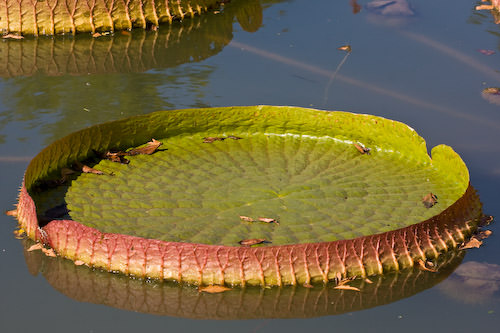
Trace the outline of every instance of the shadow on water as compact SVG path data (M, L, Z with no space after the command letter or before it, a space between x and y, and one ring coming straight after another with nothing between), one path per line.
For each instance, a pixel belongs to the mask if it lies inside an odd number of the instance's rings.
M367 309L394 302L414 295L438 284L447 278L461 264L465 251L453 251L441 256L435 264L438 271L434 273L420 270L416 268L378 276L370 277L370 281L358 279L349 284L360 289L360 291L334 289L334 284L319 284L311 288L301 287L285 287L263 288L257 287L237 288L221 293L213 294L201 292L194 286L165 282L136 279L121 275L93 269L86 266L78 266L68 259L47 257L39 251L27 251L32 241L24 240L24 255L29 270L32 275L42 274L52 287L68 297L78 301L104 305L125 310L159 315L197 319L225 319L292 318L308 318L339 314Z

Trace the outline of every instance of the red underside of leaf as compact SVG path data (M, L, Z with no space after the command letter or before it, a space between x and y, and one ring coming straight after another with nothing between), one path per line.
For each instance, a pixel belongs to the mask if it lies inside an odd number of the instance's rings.
M262 285L293 285L332 280L354 276L368 276L410 267L420 259L425 260L434 258L447 251L456 248L476 231L481 212L481 205L474 189L470 186L460 199L440 214L426 221L393 231L354 239L328 242L259 247L236 247L161 241L120 234L106 234L71 220L53 220L42 228L38 227L35 204L23 185L20 194L18 208L18 219L30 238L41 241L53 248L59 255L74 260L81 260L90 266L140 277L145 277L197 284Z

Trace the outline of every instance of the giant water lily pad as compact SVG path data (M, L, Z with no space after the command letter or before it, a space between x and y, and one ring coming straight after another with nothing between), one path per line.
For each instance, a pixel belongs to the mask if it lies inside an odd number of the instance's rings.
M464 241L475 229L481 208L469 184L468 171L462 160L450 147L442 145L432 148L432 159L428 154L424 140L408 125L374 116L286 107L257 106L170 111L159 112L87 128L55 142L39 154L28 167L18 209L21 223L31 237L49 243L60 255L109 270L140 276L196 283L281 285L325 281L355 275L371 275L410 266L418 259L432 258ZM162 142L161 149L150 155L127 156L128 165L101 158L110 150L126 151L140 147L153 138ZM105 174L74 173L61 183L61 170L83 162ZM60 204L68 209L67 214L39 224L36 217Z

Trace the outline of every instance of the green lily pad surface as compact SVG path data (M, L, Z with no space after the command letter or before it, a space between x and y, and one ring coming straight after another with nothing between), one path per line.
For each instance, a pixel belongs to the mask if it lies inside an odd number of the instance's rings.
M111 148L127 149L139 146L154 137L164 144L152 155L129 156L129 165L99 159L92 166L106 174L76 174L64 185L34 195L39 213L65 202L71 219L104 232L125 234L168 241L234 246L244 239L264 239L274 245L321 242L355 238L403 228L435 216L462 196L468 184L467 169L457 154L447 146L438 146L433 151L433 160L428 156L424 141L407 125L377 117L339 112L329 112L296 108L259 106L247 107L162 112L84 130L64 139L52 149L67 151L62 161L52 161L37 170L53 178L61 167L75 161L96 160L92 150L105 151ZM421 200L430 193L438 196L438 202L429 209ZM354 144L370 148L370 154L362 154ZM71 151L74 141L80 139L79 152ZM211 142L204 142L205 137L224 138ZM262 217L276 220L270 223L259 221Z

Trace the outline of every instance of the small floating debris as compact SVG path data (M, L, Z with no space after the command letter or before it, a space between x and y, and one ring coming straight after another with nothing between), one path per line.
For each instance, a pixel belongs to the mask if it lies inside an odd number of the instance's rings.
M224 286L214 285L210 285L208 286L199 288L198 290L199 292L214 293L221 293L232 289Z
M478 49L477 51L484 55L489 56L495 54L495 51L487 49Z
M425 271L432 272L434 273L438 271L432 268L427 267L427 263L423 261L425 260L419 259L418 262L418 266L420 270Z
M461 250L473 248L479 248L482 244L483 242L474 237L472 237L469 241L463 244L459 247L459 250Z
M10 33L8 34L2 35L2 38L5 39L13 39L18 40L23 39L25 38L21 35Z
M338 284L332 289L347 290L358 291L359 293L360 289L359 288L348 285L349 282L353 281L356 277L355 276L353 277L344 279L340 280L340 278Z
M273 223L279 225L279 221L277 219L264 217L260 217L256 220L251 217L245 216L241 216L240 214L239 218L243 221L248 222L256 222Z
M271 242L265 239L245 239L238 242L241 246L248 247L259 244L267 243L271 243Z
M274 223L278 225L279 225L279 221L273 218L259 217L258 220L259 221L267 223Z
M239 140L243 138L237 136L231 135L230 135L226 137L204 137L203 139L203 143L211 143L217 141L223 141L227 139Z
M31 252L36 250L40 250L44 247L43 246L41 243L37 243L31 246L27 249L27 252Z
M500 93L500 88L498 87L488 87L482 90L483 93L488 94L499 95Z
M254 222L255 220L253 218L246 216L239 216L242 221L250 222Z
M89 173L98 175L102 175L105 173L101 171L88 166L81 163L82 162L77 162L76 161L75 166L84 173Z
M203 139L203 143L211 143L217 141L222 141L226 139L223 137L204 137Z
M483 243L482 239L483 240L489 237L493 232L490 230L484 230L473 236L472 236L470 240L460 246L459 249L461 250L473 248L479 248Z
M350 45L345 45L338 47L338 50L349 52L349 53L352 52L352 49Z
M349 290L356 291L360 292L361 290L359 288L347 285L339 285L337 286L336 286L332 289Z

